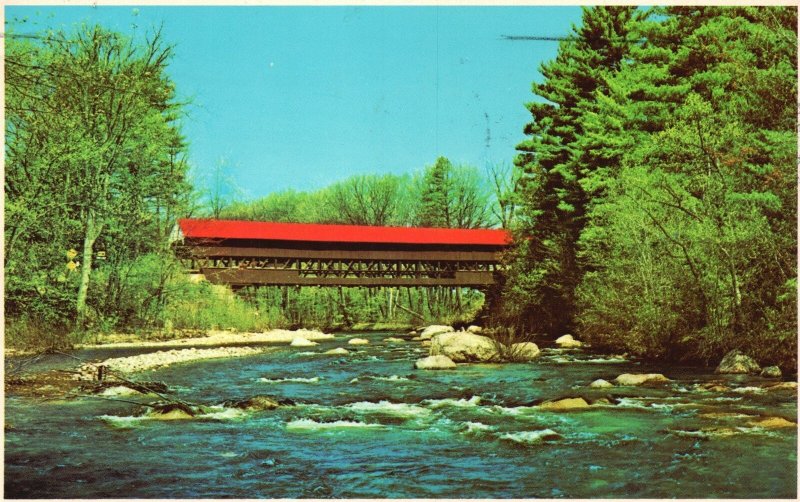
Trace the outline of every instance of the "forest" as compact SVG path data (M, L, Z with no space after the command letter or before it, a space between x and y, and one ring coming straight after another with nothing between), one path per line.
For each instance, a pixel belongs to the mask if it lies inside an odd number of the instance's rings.
M233 329L247 331L293 326L342 329L471 321L483 304L483 294L465 289L388 289L263 288L230 294L206 283L191 283L170 248L175 220L181 216L343 224L510 229L516 238L490 322L526 337L552 338L570 332L598 347L669 361L710 362L737 348L765 363L796 370L797 311L797 9L785 7L606 7L584 8L583 19L560 43L557 58L542 65L529 97L530 123L521 124L517 158L483 168L455 163L458 151L431 160L428 166L409 166L410 175L357 175L316 191L282 191L257 199L238 200L225 186L230 181L221 166L203 191L190 171L190 144L180 130L188 108L167 71L176 50L158 30L136 40L98 26L15 36L17 27L7 22L5 65L5 344L20 347L64 347L103 332L137 332L144 336L168 336L182 330Z

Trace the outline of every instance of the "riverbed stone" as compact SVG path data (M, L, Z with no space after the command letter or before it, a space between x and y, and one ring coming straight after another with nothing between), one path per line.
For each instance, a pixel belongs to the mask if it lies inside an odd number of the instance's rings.
M444 355L456 362L487 362L496 360L499 356L498 343L486 337L465 332L449 332L436 335L431 339L430 355Z
M279 407L280 403L272 397L261 395L257 395L235 403L234 402L233 407L245 410L256 411L271 410Z
M617 384L625 386L635 386L649 383L666 382L670 380L662 374L653 373L649 374L620 374L615 380Z
M389 337L382 340L385 342L390 343L405 343L405 340L395 337Z
M515 343L509 346L508 352L510 360L522 362L534 360L540 355L541 351L535 343L531 342L521 342L519 343Z
M423 329L419 336L421 340L427 340L438 334L452 332L456 331L452 326L444 325L432 325Z
M364 345L369 344L369 340L361 338L353 338L349 340L348 339L348 344L351 345Z
M743 353L737 349L735 349L727 353L723 358L715 372L719 374L758 374L761 369L757 362L752 358Z
M566 334L554 340L556 341L554 342L562 348L578 348L582 346L582 342L575 340L571 334Z
M336 348L328 350L323 353L323 354L328 355L347 355L351 353L348 350L341 347Z
M295 337L290 344L290 346L297 347L306 347L315 346L319 344L309 340L303 337Z
M442 355L432 355L434 356L429 356L416 361L415 366L417 369L432 370L455 369L457 366L453 360L446 356Z
M145 415L150 419L170 421L171 420L180 420L191 419L203 410L195 408L181 402L158 402L153 404L151 410Z
M755 420L749 422L749 425L754 426L765 428L780 428L797 427L797 424L786 419L782 417L764 417L759 419Z
M588 408L589 404L586 400L580 397L576 397L574 398L565 398L557 400L544 402L539 405L539 408L546 410L557 411L562 411Z
M151 419L168 421L175 420L182 420L191 419L194 417L186 412L182 410L178 409L174 409L164 413L155 413L148 415Z
M594 388L608 388L613 387L615 386L611 383L603 379L597 379L590 384L589 387Z
M466 330L467 332L475 334L480 334L483 330L483 328L479 326L475 325L470 325Z
M696 385L697 389L706 391L715 392L727 392L732 389L724 383L726 382L716 381L711 381Z
M771 391L781 391L783 390L794 391L796 392L798 388L798 382L781 382L776 384L770 385L765 387L766 390Z
M760 376L768 378L779 378L782 376L782 372L778 366L768 366L763 368L760 374Z

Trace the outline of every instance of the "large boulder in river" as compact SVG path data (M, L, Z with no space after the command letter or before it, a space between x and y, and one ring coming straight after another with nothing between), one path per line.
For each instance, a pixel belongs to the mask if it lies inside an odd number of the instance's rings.
M181 420L190 419L203 412L203 410L181 402L157 402L152 404L150 409L145 416L151 419L168 421L175 420Z
M798 382L781 382L776 384L767 386L766 385L765 390L772 391L792 391L797 392L798 386Z
M615 380L617 384L625 386L632 386L641 385L647 383L667 382L670 380L662 374L651 373L653 374L620 374Z
M449 332L438 334L431 339L430 355L444 355L456 362L487 362L495 360L499 358L498 348L500 347L498 343L487 337L465 332Z
M280 407L280 402L270 396L257 395L246 399L233 403L233 407L245 410L256 411L271 410Z
M738 350L732 350L725 355L717 368L715 372L721 374L756 374L760 372L761 368L755 360Z
M762 369L760 376L768 378L779 378L782 376L782 372L778 366L769 366Z
M575 398L567 398L551 401L547 401L540 404L539 407L541 409L555 411L560 411L589 408L589 404L586 400L580 397Z
M749 422L749 425L764 428L796 428L798 424L790 421L782 417L763 417Z
M364 345L369 344L369 340L361 338L353 338L349 340L348 339L348 344L351 345Z
M540 350L536 344L531 342L523 342L511 344L506 352L510 360L519 362L530 361L536 358L540 355Z
M309 340L303 337L295 337L290 344L290 346L297 347L306 347L315 346L319 344Z
M575 340L571 334L566 334L554 340L556 341L554 342L562 348L577 348L582 346L582 342Z
M590 384L589 387L594 388L608 388L613 387L615 386L611 383L603 379L597 379Z
M441 355L434 355L416 361L415 366L418 369L429 370L456 369L456 364L449 357Z
M420 340L427 340L438 334L443 333L453 332L455 331L452 326L440 325L433 325L426 327L419 335Z

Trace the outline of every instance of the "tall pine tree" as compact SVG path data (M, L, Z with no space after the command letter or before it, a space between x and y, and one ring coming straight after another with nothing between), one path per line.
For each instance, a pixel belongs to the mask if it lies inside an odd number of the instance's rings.
M581 279L583 268L577 260L576 243L584 226L587 198L580 181L594 169L601 167L599 159L586 158L579 148L584 129L585 116L593 111L597 92L605 90L607 80L618 71L634 41L630 36L631 25L638 15L633 7L609 7L584 8L582 26L573 28L571 39L562 42L556 59L542 66L541 71L546 80L532 85L533 93L540 99L527 105L533 120L523 129L528 138L516 148L521 152L514 163L522 172L522 194L523 218L517 241L519 245L504 296L506 322L511 322L529 331L554 335L573 329L575 313L575 289ZM586 164L594 159L599 165Z

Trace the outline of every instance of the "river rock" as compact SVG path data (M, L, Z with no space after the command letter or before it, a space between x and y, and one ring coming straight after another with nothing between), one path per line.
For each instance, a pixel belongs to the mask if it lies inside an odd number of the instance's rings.
M717 368L715 372L721 374L755 374L759 373L761 369L757 362L737 349L729 352L725 355Z
M782 376L782 372L778 366L769 366L762 369L760 376L770 378L779 378Z
M201 410L197 410L183 403L177 402L158 402L153 404L152 409L145 415L149 418L157 420L182 420L194 418Z
M662 382L666 382L670 380L662 374L620 374L615 380L618 385L631 386L641 385L645 383Z
M438 334L452 332L456 331L452 326L442 325L432 325L425 328L419 335L421 340L427 340Z
M324 352L323 354L330 355L347 355L350 353L348 350L341 347L337 347L339 348L331 349L329 350Z
M367 339L359 338L353 338L349 340L348 339L348 344L351 345L365 345L370 343Z
M479 326L474 325L470 325L466 330L467 332L475 334L479 334L482 332L483 328Z
M588 408L589 404L586 400L580 397L575 398L567 398L551 401L547 401L540 404L538 408L554 411L561 411L579 409Z
M260 395L257 395L250 398L234 403L233 407L245 410L254 411L272 410L279 407L280 403L272 397Z
M405 343L405 340L399 338L393 337L389 337L382 340L385 342L392 343Z
M701 390L713 392L728 392L732 389L723 382L719 381L712 381L704 383L697 385L697 388Z
M749 422L749 425L754 426L766 428L772 428L797 427L797 424L786 419L781 417L767 417Z
M797 391L798 387L798 382L781 382L776 384L765 387L766 390L771 391L777 391L784 390Z
M432 343L431 340L424 340L421 342L421 346L424 347L430 347Z
M449 332L436 335L431 339L430 355L443 355L447 356L455 362L487 362L495 360L499 357L498 343L486 337L465 332Z
M299 347L306 347L315 346L319 344L309 340L303 337L295 337L290 344L290 346Z
M554 342L562 348L577 348L582 346L582 342L575 340L571 334L566 334L554 340L556 341Z
M432 355L416 361L415 366L417 369L430 370L455 369L456 365L454 361L448 357L443 355Z
M590 384L589 387L594 388L608 388L613 387L615 386L611 383L603 379L597 379Z
M175 420L181 420L192 419L194 415L191 415L184 411L179 409L174 409L168 412L160 413L152 413L147 416L152 419L168 421Z
M540 355L540 351L537 345L531 342L523 342L519 343L515 343L510 346L508 352L512 360L517 361L530 361L536 358Z

